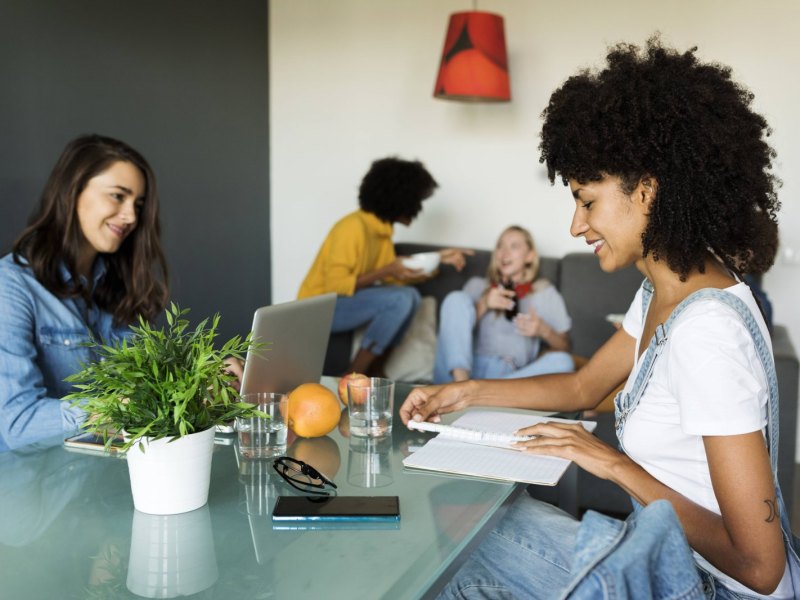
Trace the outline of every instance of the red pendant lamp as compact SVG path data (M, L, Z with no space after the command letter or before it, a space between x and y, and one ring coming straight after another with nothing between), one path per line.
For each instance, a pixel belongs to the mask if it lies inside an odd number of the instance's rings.
M506 102L511 100L503 17L495 14L479 11L458 12L450 15L449 24L434 92L436 98L473 102Z

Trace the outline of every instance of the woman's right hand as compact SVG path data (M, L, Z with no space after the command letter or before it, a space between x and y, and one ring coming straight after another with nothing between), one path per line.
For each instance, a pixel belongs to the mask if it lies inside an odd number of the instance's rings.
M487 309L496 310L511 310L514 306L514 301L515 291L499 286L489 288L486 298Z
M446 414L467 408L470 402L470 385L475 382L468 381L464 382L448 384L417 387L412 390L403 403L399 412L402 421L405 426L410 420L439 422L441 414Z

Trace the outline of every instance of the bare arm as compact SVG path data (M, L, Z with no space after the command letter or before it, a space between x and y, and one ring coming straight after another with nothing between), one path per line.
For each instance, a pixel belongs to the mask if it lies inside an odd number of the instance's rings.
M567 458L599 477L613 481L644 506L660 498L670 501L685 531L689 545L722 571L759 593L768 594L775 590L784 572L785 558L768 454L760 431L734 436L707 436L703 437L714 491L721 510L721 516L695 503L657 480L631 459L587 432L579 425L565 425L550 423L523 429L520 433L539 436L520 445L532 453Z
M475 255L475 251L471 249L457 248L447 248L439 251L440 257L442 264L448 264L454 267L459 272L463 269L466 264L466 257Z

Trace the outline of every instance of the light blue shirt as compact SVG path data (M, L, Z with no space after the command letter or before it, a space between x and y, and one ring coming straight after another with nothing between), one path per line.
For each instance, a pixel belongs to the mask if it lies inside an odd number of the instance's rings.
M82 345L93 337L108 345L130 334L128 326L114 326L112 314L99 309L93 302L88 307L82 298L59 298L46 289L35 277L29 268L16 264L10 254L0 259L0 452L18 448L43 439L59 435L66 437L76 433L85 418L85 412L60 399L75 389L63 379L81 369L82 364L95 359L93 349ZM102 257L95 261L92 290L105 275L106 267ZM61 275L66 283L73 280L69 272L62 264Z

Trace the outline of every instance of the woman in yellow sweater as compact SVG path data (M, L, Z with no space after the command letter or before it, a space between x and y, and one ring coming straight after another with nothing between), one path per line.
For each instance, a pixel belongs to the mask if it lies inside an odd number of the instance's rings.
M324 241L299 291L298 299L333 292L338 295L332 326L332 332L349 331L367 325L361 344L349 370L365 373L370 372L376 359L401 339L420 302L419 291L403 284L420 279L420 271L405 267L402 257L396 257L392 240L394 222L409 225L421 211L423 201L430 197L438 185L422 163L390 157L376 160L362 180L359 191L360 209L344 217L335 224ZM458 249L441 250L441 262L460 270L465 265L465 255L472 252Z

